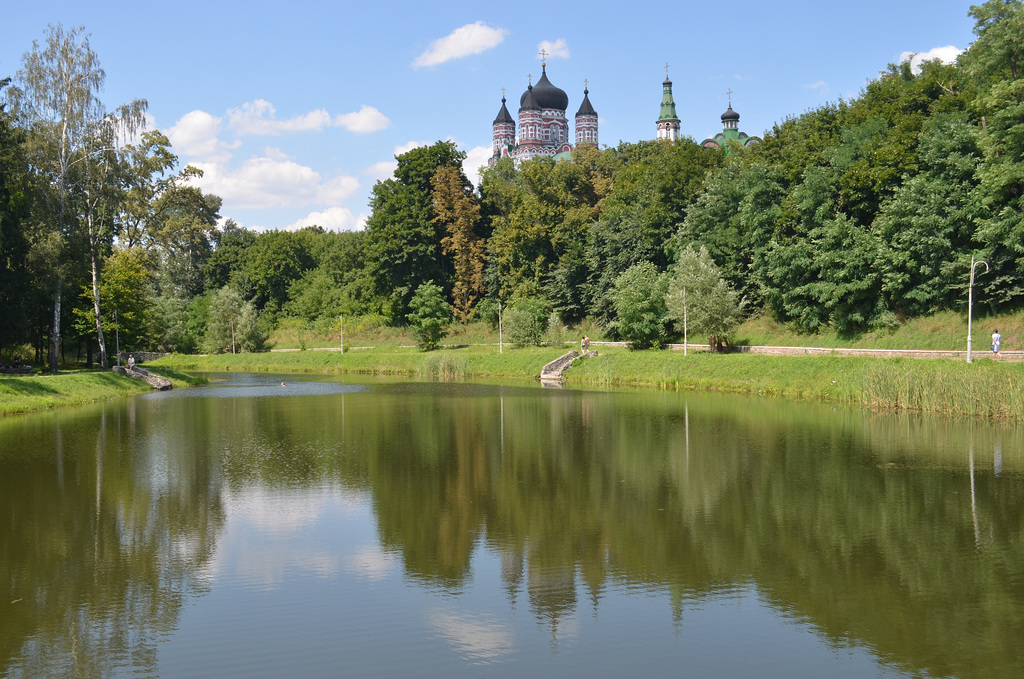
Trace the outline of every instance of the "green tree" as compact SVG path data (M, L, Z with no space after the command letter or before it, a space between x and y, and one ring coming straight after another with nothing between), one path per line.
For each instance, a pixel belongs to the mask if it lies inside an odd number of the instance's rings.
M962 59L965 69L981 86L975 105L983 123L981 142L985 161L979 169L980 189L983 205L989 214L979 224L977 239L984 244L984 257L992 267L994 275L982 283L984 299L993 301L996 306L1007 306L1024 300L1024 164L1024 79L1021 72L1024 49L1020 36L1024 33L1024 4L1018 0L992 0L971 8L969 15L977 21L974 28L977 39Z
M398 164L393 178L379 182L374 186L371 201L371 214L366 223L365 250L367 273L374 292L384 300L390 318L395 322L406 317L413 292L421 283L430 282L449 288L450 267L442 252L442 241L445 235L445 227L436 221L430 181L439 168L448 166L460 168L465 156L452 142L440 141L431 146L416 148L396 157Z
M146 101L135 100L108 114L97 96L106 77L82 27L66 30L59 24L48 28L45 48L34 40L32 49L24 55L22 68L17 73L18 86L13 93L18 116L31 128L32 163L42 175L49 207L48 220L53 237L43 239L51 252L60 256L53 263L55 278L53 285L54 309L50 366L56 372L61 334L61 302L64 278L68 274L66 241L84 231L91 271L93 304L102 364L107 365L99 292L101 245L111 225L103 205L117 143L134 133L143 123Z
M647 261L661 271L668 267L673 248L672 237L685 219L688 210L702 190L708 173L722 162L722 154L701 148L690 139L684 139L673 145L655 141L620 146L618 153L626 158L615 177L614 187L603 204L604 210L588 232L588 263L591 271L590 312L607 325L614 317L613 289L618 276L637 263Z
M410 310L406 317L413 329L421 349L426 350L436 349L439 345L441 339L446 336L452 319L451 309L445 300L441 287L431 283L424 283L418 286L409 304Z
M258 312L252 302L244 300L239 293L228 285L213 295L209 305L208 320L204 341L207 351L215 353L257 352L262 350L267 338L260 327Z
M940 113L926 121L919 143L920 151L919 172L905 182L891 199L884 204L872 227L878 236L879 250L875 266L881 277L881 292L888 310L896 317L914 316L954 307L962 298L963 272L968 268L972 237L983 210L978 189L978 171L982 161L977 127L972 124L965 113Z
M204 193L197 187L188 185L182 181L174 181L165 189L156 201L153 236L163 255L163 268L167 280L179 297L190 298L203 292L205 285L205 265L213 250L213 237L222 201L219 196Z
M632 350L658 346L665 340L665 326L667 318L666 295L668 279L652 262L639 262L629 268L615 279L612 300L617 319L612 329L623 339L630 342Z
M288 300L288 293L290 286L316 265L307 247L307 242L299 233L284 231L269 231L258 235L252 245L246 252L236 280L243 294L251 299L258 309L275 313L282 309Z
M442 240L442 252L452 258L454 267L454 280L452 296L456 321L466 322L476 301L484 293L484 240L475 233L480 220L480 208L464 178L458 168L449 165L440 167L431 179L435 221L445 226L447 234Z
M725 340L741 319L742 307L738 294L727 282L703 245L697 250L692 245L684 249L671 273L665 297L668 319L673 322L677 331L683 333L685 316L686 331L707 337L713 336Z
M1006 80L1017 80L1021 77L1024 64L1024 45L1021 40L1024 30L1024 3L1019 0L990 0L980 5L971 5L968 15L976 21L973 31L977 37L964 60L965 66L973 76L999 81Z
M0 314L6 321L0 325L0 348L25 340L29 307L28 303L32 290L27 263L29 244L25 236L26 227L30 216L32 190L27 160L25 156L25 134L14 125L14 121L5 104L0 103L0 262L4 262L0 269ZM1 79L0 92L8 85L10 79Z
M212 237L213 252L206 260L203 267L204 285L206 289L219 289L229 284L241 268L247 252L256 242L257 234L238 225L234 220L229 218L225 222L222 228L213 232Z
M115 327L115 316L119 345L127 349L142 350L151 349L150 335L153 321L152 272L149 268L149 257L145 251L137 248L128 250L115 250L104 264L104 273L100 288L100 296L105 315L104 322L109 329ZM76 307L73 312L82 331L86 332L92 322L91 311ZM92 291L87 287L83 291L83 300L91 301Z
M537 298L521 298L516 300L504 312L502 316L503 327L509 341L520 346L535 345L540 345L547 327L549 307L544 300Z

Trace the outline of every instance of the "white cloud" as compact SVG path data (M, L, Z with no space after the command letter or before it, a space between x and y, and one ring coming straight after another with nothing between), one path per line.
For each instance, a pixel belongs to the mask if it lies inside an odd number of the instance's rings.
M282 150L276 147L268 147L270 146L264 148L264 155L269 158L282 161L291 159L291 156Z
M397 168L397 161L392 160L390 161L381 161L372 165L363 172L377 181L383 181L392 177L395 169Z
M805 89L817 90L827 94L829 90L827 83L822 80L813 83L803 85Z
M313 212L302 218L286 226L285 230L292 231L315 225L330 231L356 231L364 228L366 218L362 215L356 217L349 209L341 207L332 207L320 212Z
M318 203L325 204L329 204L338 203L347 200L355 195L360 190L360 183L356 178L348 175L341 175L324 182L318 187L316 199Z
M491 618L480 615L442 611L438 611L430 615L429 622L442 636L446 638L454 651L470 662L479 663L492 662L512 652L515 647L515 638L509 626Z
M950 64L955 62L957 57L965 51L952 45L941 47L936 47L924 52L916 53L908 51L902 52L899 58L900 64L910 59L912 72L916 73L920 73L922 64L927 61L938 60L945 64Z
M460 27L448 35L432 42L427 50L418 56L412 64L414 68L439 65L453 59L461 58L480 53L495 47L503 41L508 31L501 28L493 28L481 21L477 22Z
M392 160L380 161L369 166L363 173L369 176L375 180L383 181L392 178L394 172L397 167L397 161L393 159ZM401 145L395 146L393 152L394 158L418 147L429 146L430 142L412 140Z
M415 148L425 146L429 146L431 142L419 141L410 141L405 144L394 147L394 155L397 156L401 155Z
M195 166L203 171L204 176L193 181L206 192L216 194L234 209L298 207L335 202L349 198L358 191L359 183L354 177L340 176L325 182L317 171L291 160L262 156L248 159L239 168L229 169L220 163L194 162Z
M241 135L277 135L285 132L318 131L329 125L331 121L328 113L321 109L285 120L277 120L275 116L276 110L270 102L261 99L251 102L246 102L241 107L228 110L226 127Z
M489 146L479 146L468 150L466 158L463 163L463 170L470 181L474 188L480 183L480 169L486 166L492 154L492 148Z
M379 131L390 127L391 121L377 109L371 106L363 105L359 111L336 116L333 121L334 125L343 127L352 132L363 134Z
M376 545L360 547L345 559L344 565L347 570L372 581L378 581L384 579L393 568L393 559L385 553Z
M557 57L569 59L570 53L565 39L561 38L553 42L545 40L538 45L538 55L543 50L548 58Z
M209 162L223 162L231 157L230 150L238 147L241 142L227 143L218 139L221 131L221 119L203 111L196 110L186 114L165 132L177 154L201 158Z

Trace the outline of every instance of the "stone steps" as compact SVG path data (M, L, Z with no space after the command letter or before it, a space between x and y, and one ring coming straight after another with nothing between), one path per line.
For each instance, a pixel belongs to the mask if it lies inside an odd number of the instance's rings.
M595 357L598 355L596 351L591 350L586 352L581 356L578 351L573 350L545 365L542 369L540 377L541 381L550 381L552 380L561 381L564 373L576 359L583 357Z

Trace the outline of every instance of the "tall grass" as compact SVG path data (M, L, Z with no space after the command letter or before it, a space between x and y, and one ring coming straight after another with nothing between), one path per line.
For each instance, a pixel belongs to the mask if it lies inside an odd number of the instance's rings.
M971 364L962 361L838 356L785 356L694 353L685 358L680 352L651 351L633 352L620 349L603 349L600 358L577 362L565 375L568 384L623 385L647 386L665 389L745 393L858 404L868 408L1024 420L1024 363L982 361Z
M422 376L446 380L464 379L470 374L467 357L448 353L432 353L425 357L418 372Z
M978 416L1002 419L1024 419L1024 382L1018 365L983 363L969 366L965 363L939 362L927 362L923 365L902 360L888 360L875 362L866 369L863 380L863 404L876 409L905 410L955 415Z

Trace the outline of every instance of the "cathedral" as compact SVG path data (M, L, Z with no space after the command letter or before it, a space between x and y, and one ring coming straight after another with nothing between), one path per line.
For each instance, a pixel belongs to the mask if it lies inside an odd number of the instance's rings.
M598 146L598 116L589 99L589 91L585 83L583 100L575 116L575 142L570 141L567 115L568 97L564 91L550 83L546 73L546 61L542 61L542 74L536 85L530 84L521 97L517 123L510 114L503 95L501 108L493 123L493 136L492 155L487 164L492 165L501 158L509 157L518 162L544 157L560 159L568 156L574 146L585 144Z
M542 51L542 75L535 86L530 80L527 90L521 96L517 122L509 112L503 90L502 105L492 127L493 135L492 154L488 162L489 166L506 157L511 158L518 163L535 158L548 157L558 160L568 157L574 147L584 144L598 146L598 116L589 99L589 90L585 82L583 101L575 115L575 143L570 142L567 116L568 98L565 92L551 83L546 74L546 56ZM728 152L728 141L735 140L745 147L757 143L761 140L739 131L739 115L731 106L731 90L729 90L729 108L722 116L723 131L701 142L701 146ZM672 92L672 82L668 76L667 63L660 114L656 122L656 138L673 143L680 139L680 124Z
M735 139L743 146L750 146L761 141L759 137L751 136L739 131L739 123L740 115L731 107L731 99L732 89L728 90L729 102L727 111L721 115L723 131L701 142L700 146L720 150L728 154L728 142ZM666 77L663 83L663 95L660 115L656 123L657 139L673 142L680 138L680 121L676 114L676 110L672 92L672 82L667 75L668 67L666 63Z

